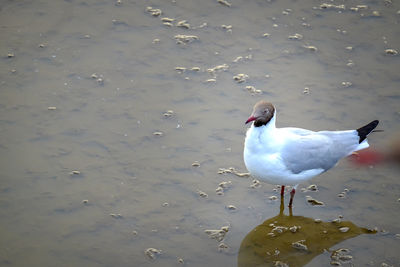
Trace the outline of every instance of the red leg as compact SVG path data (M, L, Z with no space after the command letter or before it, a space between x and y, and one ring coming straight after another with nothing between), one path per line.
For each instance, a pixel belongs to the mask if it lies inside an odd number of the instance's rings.
M281 187L281 197L285 196L284 195L285 186L283 184Z
M289 207L292 207L293 200L295 193L296 192L294 188L293 188L291 192L290 193L290 197L291 195L289 203Z

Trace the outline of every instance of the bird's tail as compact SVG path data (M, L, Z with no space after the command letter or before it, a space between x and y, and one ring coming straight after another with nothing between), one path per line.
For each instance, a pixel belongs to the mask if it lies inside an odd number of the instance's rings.
M368 124L358 129L357 130L359 138L359 143L361 143L366 139L368 134L372 132L377 126L379 123L379 121L378 120L374 120Z

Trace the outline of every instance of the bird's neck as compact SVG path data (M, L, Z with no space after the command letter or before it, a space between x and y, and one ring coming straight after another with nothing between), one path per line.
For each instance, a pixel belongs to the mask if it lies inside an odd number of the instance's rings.
M254 122L250 129L248 133L249 136L254 136L253 138L265 143L266 142L270 142L274 140L276 136L277 133L275 125L275 116L273 116L269 122L267 124L259 126L255 125L255 123Z
M275 116L266 124L261 126L255 126L253 122L253 124L247 132L246 135L245 145L246 149L255 153L261 152L265 153L265 151L273 152L276 144L278 139L280 139L279 134L275 126Z

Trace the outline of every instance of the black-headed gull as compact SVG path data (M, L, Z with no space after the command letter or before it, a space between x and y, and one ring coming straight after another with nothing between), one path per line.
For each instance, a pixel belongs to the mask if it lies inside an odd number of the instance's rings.
M254 107L251 115L245 123L253 122L246 134L244 149L244 160L246 167L252 176L272 184L281 184L281 196L283 196L285 185L293 185L289 206L292 206L294 196L297 185L334 167L341 158L348 156L355 151L369 147L366 136L378 125L379 121L375 120L364 126L356 130L336 131L320 131L316 132L309 130L298 128L289 127L283 128L276 128L275 124L276 118L276 111L274 107L271 103L264 101L259 101Z

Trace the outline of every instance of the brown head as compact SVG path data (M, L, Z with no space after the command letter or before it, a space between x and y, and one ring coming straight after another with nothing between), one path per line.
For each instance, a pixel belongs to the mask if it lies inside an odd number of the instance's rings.
M254 121L254 126L257 127L264 125L265 125L273 118L275 111L275 109L273 105L266 101L262 100L258 102L257 102L254 107L251 115L248 119L245 124L250 123L248 122Z

